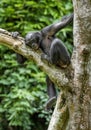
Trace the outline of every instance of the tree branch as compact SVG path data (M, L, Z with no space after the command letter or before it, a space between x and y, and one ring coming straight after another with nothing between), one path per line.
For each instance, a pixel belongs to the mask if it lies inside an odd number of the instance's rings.
M68 122L69 118L69 112L67 104L65 104L63 100L64 94L63 92L60 92L59 97L58 95L57 101L54 112L53 113L52 117L50 121L50 123L48 129L49 130L66 130L66 126Z
M15 39L12 37L12 33L9 32L3 29L0 29L0 44L2 44L8 47L13 50L17 53L21 54L22 55L30 60L32 60L37 64L39 68L45 72L56 85L62 88L64 88L66 86L70 86L70 82L69 81L70 79L68 75L69 71L68 73L68 69L63 69L63 70L59 68L56 68L52 65L49 66L45 63L41 61L41 50L35 51L34 50L30 48L25 45L24 38L23 38L19 36L17 37L19 38Z
M20 37L19 37L16 39L15 40L12 36L12 33L9 32L5 30L1 29L0 30L0 44L2 44L8 47L13 50L17 53L21 54L22 55L30 60L32 60L37 64L40 69L44 71L57 86L62 90L64 91L61 91L58 97L56 106L51 120L49 126L48 130L55 130L55 129L59 130L60 127L60 130L63 129L65 130L66 126L64 122L68 122L68 119L67 119L69 116L68 108L64 101L64 97L65 98L65 102L67 97L67 92L66 90L70 88L71 86L72 88L72 82L73 76L71 75L72 73L72 69L71 65L66 69L61 69L56 67L52 65L49 66L48 64L44 63L41 59L41 52L42 54L41 50L35 51L27 46L25 45L24 38ZM60 126L60 122L61 120L61 124Z

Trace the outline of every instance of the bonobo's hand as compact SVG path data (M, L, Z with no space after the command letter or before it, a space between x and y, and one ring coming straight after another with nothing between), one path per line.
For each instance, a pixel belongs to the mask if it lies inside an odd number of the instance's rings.
M22 65L26 60L26 58L21 55L16 53L16 58L18 63ZM17 32L13 32L11 33L13 38L18 38L18 36L20 36L19 32L15 31Z
M20 35L19 32L15 31L17 32L13 32L11 33L13 38L16 38Z
M43 53L41 55L41 60L46 63L48 64L49 63L49 59L47 55Z
M63 16L61 20L61 21L65 21L64 22L68 19L70 19L71 23L73 21L74 13L71 13L73 14Z

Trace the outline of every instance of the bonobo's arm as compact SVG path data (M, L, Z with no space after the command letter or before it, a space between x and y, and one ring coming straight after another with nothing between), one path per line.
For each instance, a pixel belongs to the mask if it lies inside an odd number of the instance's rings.
M60 30L73 21L74 14L73 13L69 16L66 16L62 18L62 20L58 22L53 24L46 27L41 30L44 35L53 36L54 35Z

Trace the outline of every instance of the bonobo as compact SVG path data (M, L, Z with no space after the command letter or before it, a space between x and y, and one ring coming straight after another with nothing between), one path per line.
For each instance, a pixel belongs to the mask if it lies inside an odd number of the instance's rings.
M40 31L32 32L30 32L26 35L25 40L26 45L30 46L31 47L36 51L40 47L43 52L42 56L41 54L41 59L45 61L47 61L52 64L53 64L62 68L66 68L70 63L70 57L68 52L66 48L61 40L55 37L55 34L60 30L70 23L73 19L73 14L69 15L71 16L67 16L62 19L62 20L57 23L55 23L44 28ZM50 109L51 105L49 105L52 100L54 100L56 97L56 92L54 83L52 82L48 76L47 76L46 80L47 84L47 90L49 97L49 99L46 105L46 109Z
M71 16L62 17L64 18L62 20L58 22L48 26L39 31L34 32L30 32L26 35L25 40L26 45L28 45L28 46L33 48L36 51L39 47L43 52L42 56L41 54L41 59L48 62L49 63L53 64L62 68L66 68L70 63L70 57L68 52L62 41L60 39L56 38L55 34L60 30L65 27L73 21L73 14L69 15ZM49 96L49 99L46 105L46 109L50 109L51 107L51 103L53 103L54 99L55 101L57 95L56 92L55 86L53 82L52 82L48 76L46 77L47 87L47 92ZM21 58L23 58L22 55Z

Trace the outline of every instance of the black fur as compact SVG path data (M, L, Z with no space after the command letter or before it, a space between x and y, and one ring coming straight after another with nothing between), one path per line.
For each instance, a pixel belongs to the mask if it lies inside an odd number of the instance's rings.
M70 57L68 52L66 48L61 40L55 37L55 35L59 30L63 28L71 22L73 18L73 14L70 14L72 15L66 17L62 19L63 20L59 22L51 25L44 28L40 31L36 32L29 32L26 36L25 38L26 44L27 45L34 48L32 49L35 49L35 52L40 47L43 52L42 56L41 54L41 59L47 61L52 64L53 64L62 68L66 68L70 63ZM56 97L56 92L54 83L52 82L48 76L47 77L46 81L47 83L47 91L49 96L49 100L46 105L46 109L50 109L49 104L51 107L50 102L53 102Z
M61 40L55 37L55 34L60 30L68 25L73 19L73 14L69 15L71 16L67 16L62 19L62 20L58 22L48 26L39 31L34 32L30 32L26 35L25 40L26 45L28 45L28 46L33 48L36 51L39 47L43 52L42 56L41 54L41 59L55 65L60 67L62 68L66 68L70 63L70 57L68 52L66 48ZM47 91L49 96L49 100L46 105L46 109L49 109L51 105L50 106L51 101L53 104L53 102L56 97L56 92L54 83L52 82L48 76L47 76L46 80L47 84Z

